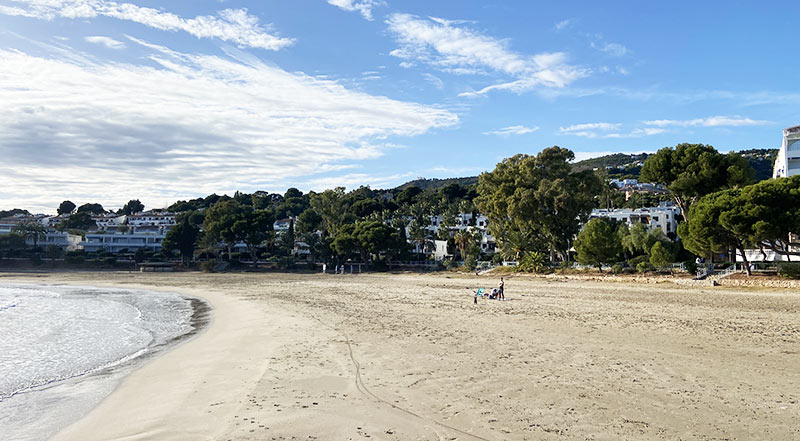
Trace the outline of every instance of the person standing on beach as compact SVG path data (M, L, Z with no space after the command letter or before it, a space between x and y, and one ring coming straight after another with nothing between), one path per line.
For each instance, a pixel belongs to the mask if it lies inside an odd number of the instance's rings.
M501 300L505 300L504 295L504 281L502 276L498 287L498 299Z

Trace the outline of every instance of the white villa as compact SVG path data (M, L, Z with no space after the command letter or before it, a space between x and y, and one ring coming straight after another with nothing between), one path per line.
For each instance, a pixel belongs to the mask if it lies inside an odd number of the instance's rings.
M794 126L783 130L783 139L782 146L776 158L773 171L773 178L784 177L788 177L800 174L800 141L800 126Z
M102 232L94 232L92 233L86 233L84 241L80 242L80 246L87 252L95 252L102 251L114 253L125 250L132 253L140 248L144 248L156 252L161 251L161 244L167 233L126 233L126 234Z
M658 207L654 207L637 209L593 209L590 215L590 219L602 217L608 218L631 225L638 223L646 225L649 230L656 229L661 229L664 234L676 233L677 229L677 223L675 219L677 215L681 214L679 208L671 203L667 202L662 202Z

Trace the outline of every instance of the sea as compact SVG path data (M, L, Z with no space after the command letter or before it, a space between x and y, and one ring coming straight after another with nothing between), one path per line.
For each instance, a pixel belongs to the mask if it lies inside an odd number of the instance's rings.
M201 300L172 293L119 289L54 285L0 284L0 441L43 441L82 417L114 390L124 376L157 352L165 350L196 333L209 320L210 308Z

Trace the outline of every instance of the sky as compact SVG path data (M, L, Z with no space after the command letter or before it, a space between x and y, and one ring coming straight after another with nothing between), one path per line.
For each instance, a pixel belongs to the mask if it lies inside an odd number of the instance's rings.
M798 2L691 1L658 2L410 0L194 0L190 1L0 0L0 209L22 208L51 214L63 199L118 208L131 199L139 199L149 208L162 208L179 199L262 190L282 193L289 187L319 191L336 186L390 188L416 178L470 177L492 169L500 160L518 153L534 154L554 144L573 150L578 160L610 153L652 152L684 142L711 144L721 151L780 147L782 128L800 124L800 59L796 50Z

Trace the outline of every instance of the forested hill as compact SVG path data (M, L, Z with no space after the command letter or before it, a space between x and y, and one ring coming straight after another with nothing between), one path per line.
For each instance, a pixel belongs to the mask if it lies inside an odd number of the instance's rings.
M402 190L409 187L415 186L423 190L440 188L450 184L457 184L463 187L466 187L472 185L477 184L478 180L477 176L471 177L450 178L442 179L433 178L429 179L421 178L402 184L395 189Z
M577 171L597 169L605 171L609 178L620 179L625 179L629 178L638 179L641 170L641 166L650 154L644 153L634 154L616 153L609 155L578 161L573 164L573 168ZM736 152L747 158L756 172L755 177L758 182L772 177L773 164L779 149L749 149ZM415 186L423 190L440 188L450 184L458 184L462 186L477 184L478 176L470 177L439 179L434 178L430 179L420 178L401 185L395 190L402 190L408 187Z
M629 154L618 153L580 161L573 164L573 168L578 171L582 170L593 169L604 170L609 178L623 179L628 178L637 179L641 170L641 166L649 155L645 153L637 154ZM755 177L756 181L766 180L772 177L773 166L778 150L779 149L750 149L735 152L747 158L755 171Z

